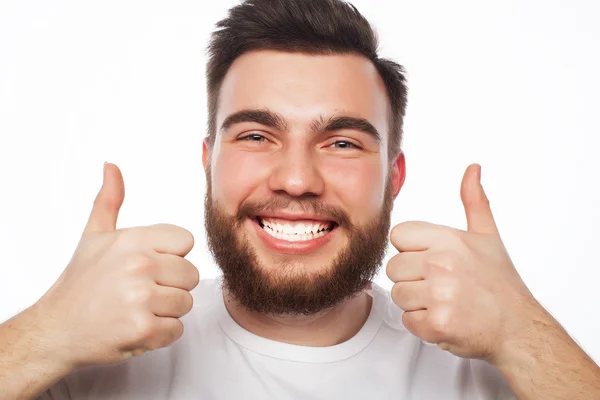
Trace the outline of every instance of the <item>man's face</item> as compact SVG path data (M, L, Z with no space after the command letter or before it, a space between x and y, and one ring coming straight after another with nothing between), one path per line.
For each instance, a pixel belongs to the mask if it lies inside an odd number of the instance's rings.
M255 311L279 314L310 314L334 305L363 289L381 265L387 243L392 203L404 181L404 159L403 154L388 167L388 104L384 85L375 68L367 59L354 55L335 55L319 56L269 51L254 51L238 57L229 70L221 88L216 121L217 133L212 149L204 144L203 159L207 175L206 222L209 246L224 273L225 285L241 305Z

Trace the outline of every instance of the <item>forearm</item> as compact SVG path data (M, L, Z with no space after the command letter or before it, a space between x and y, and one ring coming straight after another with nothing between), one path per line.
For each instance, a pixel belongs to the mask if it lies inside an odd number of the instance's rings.
M600 368L577 344L551 315L541 308L530 314L531 318L530 324L521 330L521 335L506 343L502 355L493 363L505 377L515 395L521 400L540 399L548 400L559 399L579 400L600 399Z
M39 324L40 319L34 306L33 306L0 325L0 399L28 399L33 398L43 392L61 378L69 373L72 369L64 359L64 353L59 355L60 349L57 345Z

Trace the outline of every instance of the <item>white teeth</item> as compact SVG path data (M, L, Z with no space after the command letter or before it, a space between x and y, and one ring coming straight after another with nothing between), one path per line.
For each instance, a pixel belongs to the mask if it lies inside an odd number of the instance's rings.
M305 241L315 239L323 236L329 233L329 231L322 231L318 233L314 234L310 233L306 234L288 234L280 232L277 232L265 225L264 230L270 235L278 239L284 240L292 242L301 241Z
M262 219L261 217L260 221L262 224L265 231L272 236L276 238L292 242L297 241L306 241L321 237L329 233L331 231L326 229L331 225L325 222L313 223L300 223L296 224L292 223L282 223L267 219Z
M304 234L315 235L321 232L328 233L324 230L331 225L325 222L305 223L282 223L277 220L271 220L267 218L261 218L262 225L266 228L270 229L276 232L288 235L292 235L300 239Z

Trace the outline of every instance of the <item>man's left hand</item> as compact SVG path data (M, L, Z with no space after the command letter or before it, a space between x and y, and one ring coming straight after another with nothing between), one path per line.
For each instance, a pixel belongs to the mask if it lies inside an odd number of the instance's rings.
M391 292L393 301L404 310L402 320L408 330L423 340L434 344L460 357L483 359L492 362L501 352L508 341L527 327L534 315L543 311L517 272L502 242L485 193L481 184L481 166L474 164L467 168L461 186L461 197L466 215L468 231L422 222L404 222L395 226L390 233L391 242L400 253L391 258L387 265L387 275L395 283Z

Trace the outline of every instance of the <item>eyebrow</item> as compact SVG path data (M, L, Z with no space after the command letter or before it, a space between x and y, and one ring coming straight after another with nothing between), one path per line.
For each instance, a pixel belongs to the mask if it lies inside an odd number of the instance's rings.
M318 134L329 131L348 129L360 131L369 135L379 143L381 140L381 136L375 127L367 120L363 118L342 115L338 116L334 115L326 119L321 116L319 119L312 120L311 129L314 134ZM288 131L288 125L285 119L281 114L265 109L247 109L233 113L226 118L220 127L220 131L223 131L235 124L246 122L253 122L282 131Z

